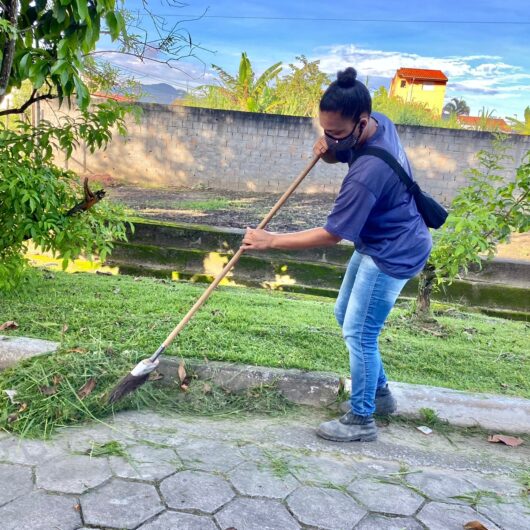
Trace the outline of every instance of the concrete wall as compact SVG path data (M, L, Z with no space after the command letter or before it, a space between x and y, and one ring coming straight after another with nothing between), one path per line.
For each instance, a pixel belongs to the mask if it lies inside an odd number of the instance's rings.
M109 174L112 178L132 184L149 187L168 186L200 186L245 191L283 191L311 157L311 148L319 133L314 121L309 118L282 116L142 103L143 115L140 125L130 121L128 137L123 138L116 134L108 149L91 154L83 148L78 149L68 166L81 174ZM399 133L414 170L416 179L425 190L447 203L453 198L458 188L468 183L464 171L476 164L476 152L490 147L492 135L488 133L412 126L398 126ZM343 164L330 165L320 162L307 178L300 190L307 192L337 192L347 169ZM530 137L513 135L509 139L510 151L515 160L507 173L512 175L521 158L530 148ZM41 105L41 117L53 121L61 114L51 102Z

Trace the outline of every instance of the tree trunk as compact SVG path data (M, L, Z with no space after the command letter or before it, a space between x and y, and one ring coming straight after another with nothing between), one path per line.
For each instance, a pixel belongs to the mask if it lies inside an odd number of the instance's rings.
M6 31L6 40L4 46L1 65L0 68L0 103L4 98L8 87L15 51L15 38L9 38L9 35ZM12 26L16 27L18 7L18 0L6 0L4 3L4 9L3 18L9 22Z
M436 275L434 267L430 264L427 264L421 273L419 278L418 293L416 303L416 314L419 318L428 319L432 317L430 303L431 305L431 295Z

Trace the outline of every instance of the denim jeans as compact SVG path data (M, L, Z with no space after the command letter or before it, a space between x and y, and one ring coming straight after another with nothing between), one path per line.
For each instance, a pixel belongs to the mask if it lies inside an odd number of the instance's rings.
M408 280L404 279L396 279L382 272L376 265L371 257L355 251L348 265L335 306L335 316L342 329L342 333L349 352L352 385L351 400L352 412L360 416L371 416L375 410L375 399L376 389L384 386L387 382L378 346L378 338L384 323L402 289Z

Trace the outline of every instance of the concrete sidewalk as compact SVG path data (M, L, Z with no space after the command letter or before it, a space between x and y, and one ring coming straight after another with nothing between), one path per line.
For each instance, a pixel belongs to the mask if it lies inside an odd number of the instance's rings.
M105 529L180 530L297 530L461 530L469 521L479 521L489 530L527 530L530 526L530 503L521 483L522 473L530 460L530 448L524 445L514 449L496 444L488 444L484 437L424 435L408 425L381 425L378 442L339 444L316 438L315 427L330 416L324 410L307 407L281 418L256 417L212 419L143 412L121 412L107 424L95 423L62 430L51 442L31 441L0 433L0 525L3 530L37 530L94 528ZM128 455L89 457L84 453L96 443L120 441Z

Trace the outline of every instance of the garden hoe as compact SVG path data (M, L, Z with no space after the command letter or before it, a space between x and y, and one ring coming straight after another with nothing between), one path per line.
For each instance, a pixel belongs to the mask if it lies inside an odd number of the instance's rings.
M112 390L108 397L108 402L113 404L128 394L134 391L146 382L150 373L157 367L159 363L158 358L167 348L209 297L212 292L226 275L236 264L244 251L243 248L240 248L179 323L155 352L152 356L139 362L127 376L123 378L119 384ZM319 160L320 156L315 156L309 164L303 171L294 181L261 222L257 228L263 229L295 190Z

